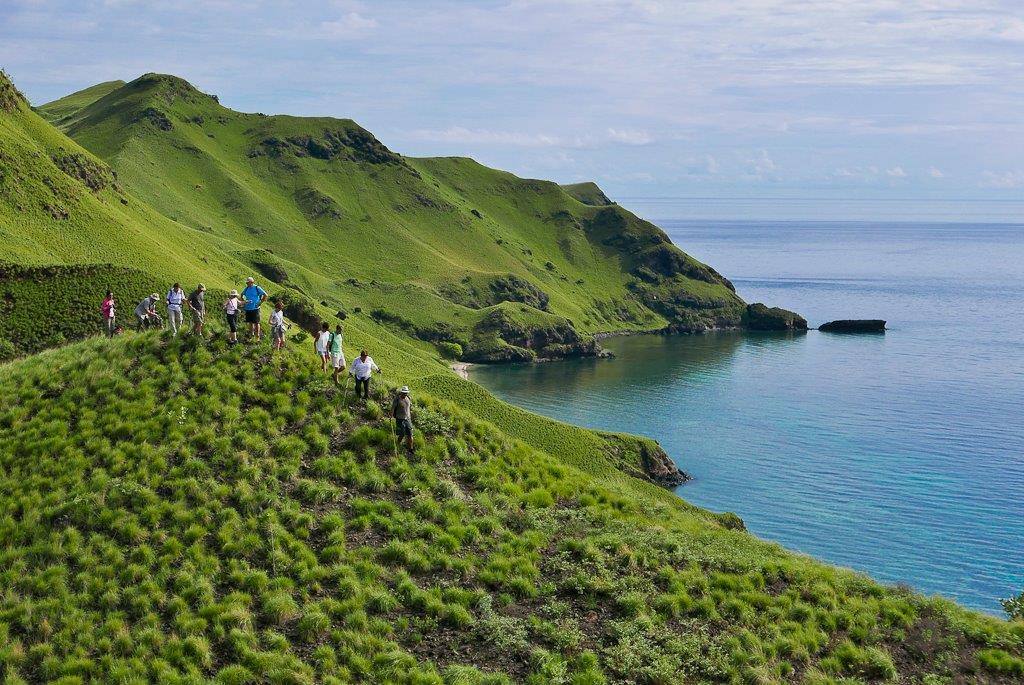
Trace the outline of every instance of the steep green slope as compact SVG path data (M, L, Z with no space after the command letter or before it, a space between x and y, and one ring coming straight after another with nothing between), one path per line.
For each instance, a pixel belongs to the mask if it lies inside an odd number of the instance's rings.
M604 330L677 328L685 331L743 324L746 308L723 277L675 248L661 230L616 206L592 206L581 202L554 183L523 179L460 158L412 159L395 154L351 120L246 114L232 111L177 77L149 74L96 98L77 98L84 106L63 121L66 133L114 167L126 188L173 220L241 247L237 258L251 261L249 249L273 252L280 276L323 299L377 314L376 319L421 340L458 342L470 360L523 359L593 353L588 334ZM309 278L310 272L328 278L329 284ZM496 310L503 302L519 305Z
M249 268L222 249L224 241L177 224L126 193L109 166L66 137L34 113L6 77L0 74L0 261L31 265L108 263L138 269L167 280L195 281L205 277L227 285L243 275Z
M837 570L717 524L702 512L641 497L621 497L574 468L520 443L447 403L417 393L417 450L413 456L396 450L376 397L365 406L354 406L307 362L287 353L146 334L112 341L95 339L0 367L0 482L0 674L6 682L319 683L604 683L742 682L863 683L1018 683L1024 670L1024 624L1012 625Z
M72 121L73 116L82 109L112 91L126 85L124 80L114 80L97 84L49 103L36 109L47 120L58 125L69 125Z

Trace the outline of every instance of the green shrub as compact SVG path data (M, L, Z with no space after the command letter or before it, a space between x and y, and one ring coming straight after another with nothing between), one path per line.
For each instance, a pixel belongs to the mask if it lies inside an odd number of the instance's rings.
M1012 620L1024 621L1024 590L1019 595L1001 600L1001 604L1008 617ZM3 359L2 347L0 348L0 359ZM3 344L0 341L0 347Z
M451 360L459 360L463 355L463 349L462 345L456 342L448 341L442 341L435 344L439 352L443 358Z
M1001 649L985 649L978 652L977 658L980 665L989 672L1001 674L1020 675L1024 676L1024 659L1019 658L1012 655Z

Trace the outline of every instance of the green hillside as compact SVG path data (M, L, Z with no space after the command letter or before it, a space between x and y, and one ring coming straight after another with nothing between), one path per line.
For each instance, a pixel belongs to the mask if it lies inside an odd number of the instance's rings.
M563 425L506 404L447 369L452 342L470 359L518 359L595 352L590 333L631 328L695 330L714 325L800 328L792 312L742 303L724 278L671 245L660 230L601 198L600 188L520 179L461 158L411 159L394 154L352 121L236 114L176 78L152 75L75 94L39 109L75 138L49 124L0 74L0 359L31 354L0 366L0 676L4 683L637 683L1014 683L1024 678L1024 624L1000 621L825 565L749 536L736 516L697 509L656 484L672 464L653 440ZM216 319L210 341L147 332L67 344L96 332L101 292L114 288L123 319L145 293L177 281L209 285L211 306L252 272L287 306L293 325L284 354L272 355L265 344L227 347ZM372 401L363 406L317 371L302 326L344 319L346 354L368 347L385 372ZM415 393L416 455L397 450L385 419L383 387L408 383Z
M596 352L589 335L598 331L672 328L690 330L743 325L746 309L726 279L673 246L661 230L615 205L596 206L588 197L603 195L595 186L585 198L550 182L522 179L463 158L412 159L394 153L352 120L247 114L232 111L177 77L149 74L101 95L92 89L40 108L65 113L58 121L72 138L109 164L126 190L174 221L222 244L232 256L337 308L358 307L395 330L425 342L457 342L469 361L520 360Z
M174 340L151 333L108 341L98 338L0 367L0 395L13 399L0 409L0 668L5 682L318 683L678 683L1018 682L1024 673L1024 623L1015 626L836 570L719 524L697 509L609 491L588 475L516 440L450 404L417 392L417 453L397 452L381 411L384 395L357 406L307 361L289 352L273 357L265 346L230 348L221 341Z

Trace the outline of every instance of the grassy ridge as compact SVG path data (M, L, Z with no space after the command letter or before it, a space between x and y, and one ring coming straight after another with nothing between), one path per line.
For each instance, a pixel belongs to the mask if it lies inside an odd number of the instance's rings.
M349 406L313 365L289 353L273 358L266 349L146 335L93 341L0 367L0 392L15 401L0 408L0 673L10 682L387 682L402 683L805 682L1015 682L1021 675L1024 628L963 611L950 603L887 588L720 526L699 512L619 494L447 403L417 392L417 453L397 454L377 397L365 406Z
M531 331L538 316L555 317L581 338L599 330L654 329L675 323L676 311L651 307L654 297L667 297L689 313L684 323L689 326L739 325L744 305L720 276L671 245L661 230L616 206L591 207L554 183L518 178L462 158L411 159L395 154L351 120L249 114L232 111L179 78L149 74L101 95L86 92L40 108L45 112L79 102L80 109L58 121L69 135L110 164L126 188L174 221L239 246L238 250L262 249L329 279L317 296L358 303L367 311L382 311L426 330L441 323L451 340L473 348L476 329L503 297L525 305L512 311L513 323ZM520 338L506 340L519 349L538 349L566 342ZM543 293L543 307L522 288L505 288L511 277L529 286L528 291ZM659 283L660 293L644 298L641 276Z

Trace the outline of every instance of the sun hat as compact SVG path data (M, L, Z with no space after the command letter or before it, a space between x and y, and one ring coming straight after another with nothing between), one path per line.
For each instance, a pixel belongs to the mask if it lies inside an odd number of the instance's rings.
M238 297L238 291L233 289L233 290L230 291L229 296L232 297Z
M248 283L254 283L255 279L251 276L246 279L247 284Z
M408 386L402 386L400 390L400 394L409 394L410 390Z
M160 299L160 296L156 293L152 293L150 296L151 299Z
M206 286L204 284L200 283L198 284L198 288L200 291L204 291L206 290Z

